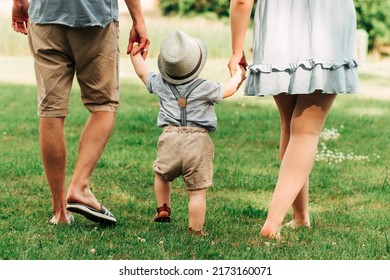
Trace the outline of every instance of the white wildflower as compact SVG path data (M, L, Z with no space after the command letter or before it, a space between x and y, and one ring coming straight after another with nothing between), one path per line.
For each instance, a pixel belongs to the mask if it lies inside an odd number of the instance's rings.
M340 136L340 135L337 129L333 128L329 129L325 128L321 133L319 137L325 141L330 140L337 140Z
M137 241L142 242L140 243L145 243L146 241L146 239L139 237L137 237Z
M326 145L325 143L321 142L319 146L319 148L316 152L316 156L315 160L318 161L324 161L330 164L333 163L340 163L346 160L351 161L369 161L369 157L367 156L360 155L356 155L352 152L347 154L345 154L342 152L329 150Z

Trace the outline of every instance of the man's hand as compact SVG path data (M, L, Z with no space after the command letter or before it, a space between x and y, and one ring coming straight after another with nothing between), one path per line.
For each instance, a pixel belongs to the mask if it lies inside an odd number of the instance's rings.
M147 35L146 29L145 26L133 26L130 32L129 38L129 42L127 52L127 54L131 54L130 53L134 55L140 53L143 58L144 59L145 59L148 53L148 47L150 43L150 41ZM133 50L134 43L138 43L138 46Z
M27 0L15 0L13 1L12 14L12 28L17 32L27 35L28 22L29 18L28 11L29 5L29 1Z

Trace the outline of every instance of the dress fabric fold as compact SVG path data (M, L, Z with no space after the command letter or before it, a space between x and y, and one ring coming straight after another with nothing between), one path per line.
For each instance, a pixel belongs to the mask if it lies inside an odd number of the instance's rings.
M326 1L322 0L258 0L254 17L253 56L253 64L249 66L249 74L245 88L245 95L256 96L276 95L280 93L297 94L308 94L318 90L324 93L356 93L358 89L358 65L356 45L356 14L353 0Z

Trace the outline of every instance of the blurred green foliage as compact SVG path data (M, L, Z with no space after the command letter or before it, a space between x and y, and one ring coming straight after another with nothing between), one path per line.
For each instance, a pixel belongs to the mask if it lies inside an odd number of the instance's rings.
M357 16L357 22L358 28L366 30L369 36L369 49L377 48L384 45L390 45L390 0L354 0ZM209 17L224 18L229 17L229 10L230 0L160 0L160 6L161 10L164 15L186 15L191 16L197 14L197 15L201 14Z
M358 28L366 30L369 36L369 48L371 49L376 48L382 45L390 45L390 0L354 0L357 14L357 20Z

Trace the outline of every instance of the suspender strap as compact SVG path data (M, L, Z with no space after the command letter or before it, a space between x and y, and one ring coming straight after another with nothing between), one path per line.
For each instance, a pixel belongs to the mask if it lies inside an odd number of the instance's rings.
M192 91L196 88L202 83L206 80L203 79L199 79L195 81L186 91L184 95L185 98L187 99L187 98Z
M169 84L169 86L173 94L174 94L180 108L181 114L181 126L186 126L187 124L186 111L187 99L191 92L203 82L206 81L203 79L198 79L187 89L183 96L179 93L177 89L173 84Z

